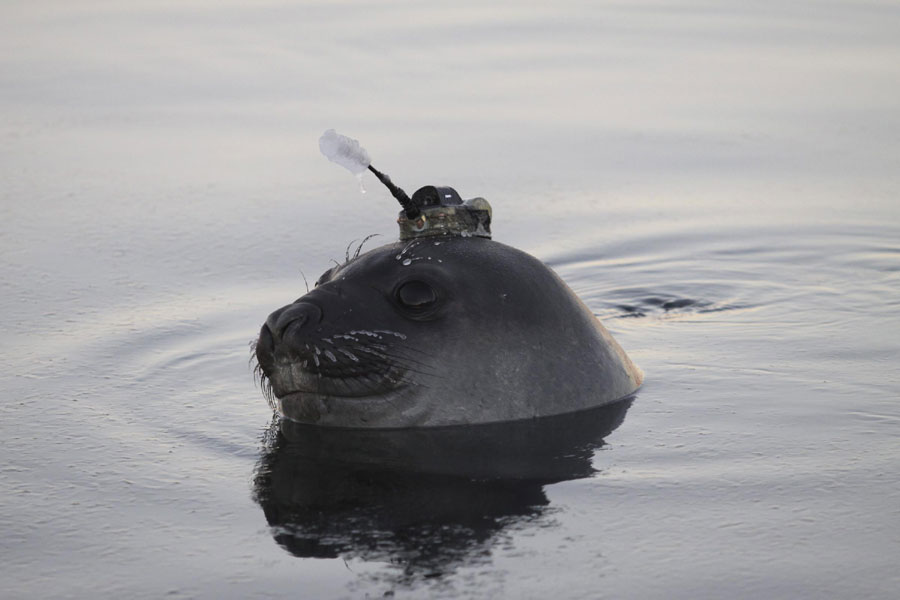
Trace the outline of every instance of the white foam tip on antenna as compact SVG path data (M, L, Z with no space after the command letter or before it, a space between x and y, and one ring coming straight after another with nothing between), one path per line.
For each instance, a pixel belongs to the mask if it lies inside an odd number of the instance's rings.
M332 161L346 168L358 176L368 168L371 162L368 152L362 148L357 140L348 137L337 133L334 129L329 129L323 133L319 140L319 147L322 154Z

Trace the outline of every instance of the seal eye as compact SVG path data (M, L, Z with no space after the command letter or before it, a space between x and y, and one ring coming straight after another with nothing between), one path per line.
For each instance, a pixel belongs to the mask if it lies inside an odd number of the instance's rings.
M438 299L435 290L425 282L414 280L402 284L398 289L396 294L399 301L404 307L415 309L423 309L429 307Z

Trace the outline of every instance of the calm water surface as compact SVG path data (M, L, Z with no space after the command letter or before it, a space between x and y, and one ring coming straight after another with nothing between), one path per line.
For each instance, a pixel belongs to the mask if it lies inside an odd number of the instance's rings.
M577 2L444 5L430 2L181 3L7 2L0 9L0 440L0 594L5 598L437 597L586 598L892 598L900 584L900 113L900 7L890 2ZM305 291L301 271L312 281L354 240L376 232L386 242L396 238L394 201L371 179L363 196L352 177L317 154L316 138L329 126L359 138L381 168L409 191L427 183L454 185L464 197L485 196L495 208L494 239L528 250L552 266L596 312L647 376L634 400L570 420L423 437L419 434L344 436L277 422L252 382L248 346L267 314Z

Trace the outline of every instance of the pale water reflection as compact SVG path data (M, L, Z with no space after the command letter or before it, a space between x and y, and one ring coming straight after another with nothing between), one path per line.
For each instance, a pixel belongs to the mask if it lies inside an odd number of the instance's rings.
M0 597L17 598L395 597L652 598L892 598L900 585L895 556L900 555L900 362L900 6L887 1L463 2L71 2L41 0L0 4ZM494 206L494 237L548 262L600 317L647 376L622 425L606 436L601 425L570 455L562 477L458 479L446 475L372 475L291 450L319 438L270 430L272 415L252 380L248 346L268 313L304 292L301 270L312 282L353 241L374 233L395 240L397 206L372 177L363 196L352 177L320 156L317 137L331 127L361 139L375 163L409 191L426 184L453 185L464 197L483 196ZM430 511L453 532L444 544L426 528ZM298 557L313 538L332 558ZM495 467L499 450L485 453L478 466ZM326 507L319 522L311 505L339 499Z

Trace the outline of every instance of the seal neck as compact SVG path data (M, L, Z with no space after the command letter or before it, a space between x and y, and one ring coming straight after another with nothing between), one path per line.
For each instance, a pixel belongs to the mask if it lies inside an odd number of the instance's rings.
M413 194L412 201L419 209L419 214L413 218L409 218L406 211L401 211L398 217L401 241L424 237L445 236L492 238L490 229L492 210L489 203L484 198L475 198L463 201L453 188L447 187L425 186Z

